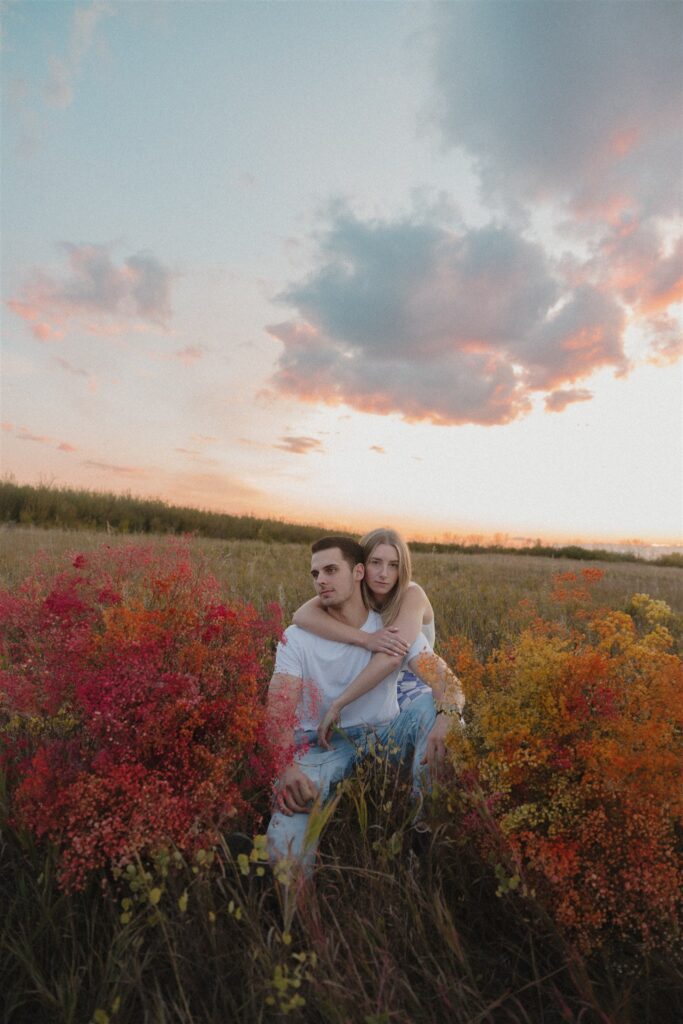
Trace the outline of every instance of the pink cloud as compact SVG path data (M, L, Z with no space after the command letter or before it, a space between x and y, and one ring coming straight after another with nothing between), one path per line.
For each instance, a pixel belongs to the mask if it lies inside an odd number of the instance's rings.
M380 454L386 454L385 449L381 446L377 445L374 445L370 446L369 450Z
M51 444L53 439L45 435L38 435L31 432L24 428L20 428L16 435L18 440L40 443Z
M192 434L191 438L194 442L202 444L211 444L216 442L219 440L216 436L197 434Z
M2 430L8 432L13 432L14 428L12 423L8 421L2 421L1 426Z
M85 460L83 463L86 467L104 471L118 475L138 478L148 476L148 470L142 467L119 465L93 460Z
M16 432L16 436L18 440L26 441L54 446L58 450L68 453L76 452L78 448L70 443L65 441L56 442L54 438L48 435L40 435L33 432L25 427L19 427ZM2 430L12 433L15 432L12 424L8 422L2 422Z
M273 447L290 453L301 454L307 454L310 452L320 452L324 450L320 441L314 438L303 436L285 436L280 439L280 443L273 445Z
M32 333L37 340L44 341L60 340L64 338L64 330L52 327L49 324L41 322L32 327Z
M650 336L650 363L660 366L671 365L683 357L683 334L680 323L665 314L650 319L647 323Z
M220 460L203 455L201 451L192 449L188 449L181 447L176 447L174 451L187 457L191 462L208 467L220 465Z
M577 402L588 401L592 399L592 392L585 389L566 389L553 392L545 397L545 407L548 412L562 412L569 404Z
M67 266L59 277L37 267L18 295L11 298L7 304L14 313L29 324L35 337L42 341L60 340L73 322L83 331L107 337L153 330L168 330L170 315L170 288L174 274L150 253L141 252L128 256L119 265L113 261L109 246L65 243L62 247L67 257Z
M173 353L173 357L185 365L189 365L202 358L205 350L202 346L192 345L188 345L183 348Z

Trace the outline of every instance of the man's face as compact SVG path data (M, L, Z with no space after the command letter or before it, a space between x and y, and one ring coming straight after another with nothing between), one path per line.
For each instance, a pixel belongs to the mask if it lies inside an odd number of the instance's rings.
M333 608L341 605L352 597L364 572L363 564L358 564L352 569L343 556L341 550L335 547L313 553L311 560L311 574L317 594L323 606Z

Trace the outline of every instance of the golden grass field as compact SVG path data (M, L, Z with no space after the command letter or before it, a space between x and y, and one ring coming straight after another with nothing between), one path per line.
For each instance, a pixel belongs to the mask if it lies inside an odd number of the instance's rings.
M434 605L438 638L459 634L469 637L480 655L489 653L502 639L519 631L519 608L521 600L531 601L542 616L556 619L565 613L551 599L554 575L595 567L604 571L604 578L592 587L595 604L622 609L634 593L645 593L668 604L677 615L683 615L683 573L679 568L655 566L646 563L590 562L527 555L414 553L413 578L423 586ZM260 610L273 601L281 606L286 625L297 606L314 594L309 577L309 548L307 544L284 544L250 540L230 541L194 538L190 542L192 552L220 582L224 595L251 602ZM45 530L33 527L0 526L0 586L12 587L29 573L37 558L61 565L68 553L86 553L103 545L175 543L165 537L118 535L92 531Z

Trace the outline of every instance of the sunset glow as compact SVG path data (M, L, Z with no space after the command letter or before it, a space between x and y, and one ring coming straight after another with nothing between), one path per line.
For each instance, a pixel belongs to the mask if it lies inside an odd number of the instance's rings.
M683 543L683 382L680 359L683 318L683 215L680 198L683 6L671 2L347 3L37 2L3 6L2 470L18 480L156 496L173 503L357 529L391 524L414 538L493 535L553 541Z

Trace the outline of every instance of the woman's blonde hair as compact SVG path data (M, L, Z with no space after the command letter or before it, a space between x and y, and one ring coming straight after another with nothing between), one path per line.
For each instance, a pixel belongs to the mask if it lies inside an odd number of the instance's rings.
M367 563L374 549L381 544L386 544L394 546L398 555L398 580L387 599L381 606L377 604L375 596L369 588L364 578L362 582L363 597L368 606L381 614L385 625L390 625L394 620L399 612L401 601L412 578L411 557L407 544L395 530L388 528L378 528L361 537L360 542L363 549L365 563Z

